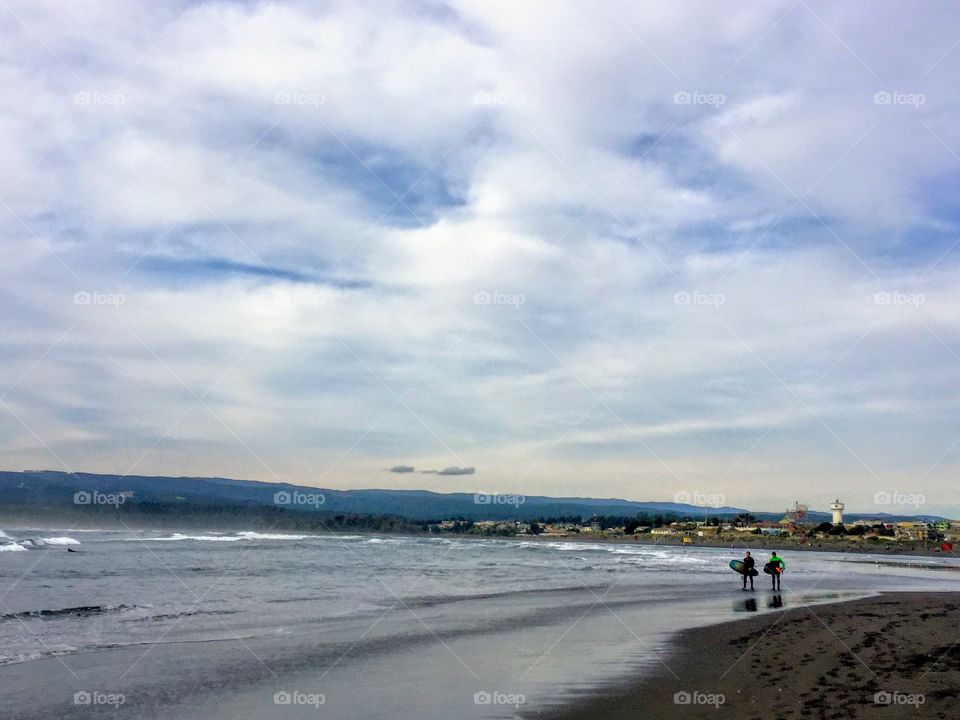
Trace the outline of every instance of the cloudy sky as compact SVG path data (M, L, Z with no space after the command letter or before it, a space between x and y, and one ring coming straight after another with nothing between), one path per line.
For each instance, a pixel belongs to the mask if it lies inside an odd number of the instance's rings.
M778 510L797 499L823 509L837 494L856 510L902 510L876 504L875 493L921 495L925 510L960 513L960 227L960 90L960 7L953 3L711 2L534 2L391 0L301 3L100 1L80 4L7 0L0 4L0 466L143 474L214 475L335 487L380 487L665 499L682 492L722 495L728 504Z

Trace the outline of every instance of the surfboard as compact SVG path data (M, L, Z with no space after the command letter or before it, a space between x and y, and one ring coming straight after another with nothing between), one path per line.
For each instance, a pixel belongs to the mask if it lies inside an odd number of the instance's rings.
M744 574L744 565L742 561L738 560L730 560L729 566L735 571L740 574ZM757 576L758 572L754 569L752 569L749 576Z
M779 568L775 569L771 567L771 563L766 563L763 567L763 571L767 574L782 574L782 573L786 566L786 563L781 558L780 560L781 564Z

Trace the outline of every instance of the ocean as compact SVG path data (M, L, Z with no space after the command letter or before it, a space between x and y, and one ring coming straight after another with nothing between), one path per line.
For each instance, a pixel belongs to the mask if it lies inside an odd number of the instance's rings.
M0 712L3 718L87 718L109 713L119 718L375 718L408 719L537 717L571 701L625 683L669 660L671 638L678 630L796 606L854 599L885 590L957 590L959 575L933 566L960 568L960 559L787 551L782 593L773 595L766 575L756 577L756 591L744 593L727 563L743 553L732 549L540 540L354 535L315 535L262 532L135 531L5 528L0 537Z

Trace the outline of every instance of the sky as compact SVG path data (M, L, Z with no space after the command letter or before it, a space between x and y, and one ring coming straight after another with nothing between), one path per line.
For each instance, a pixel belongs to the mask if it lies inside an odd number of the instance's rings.
M2 0L0 21L0 467L113 473L220 476L339 488L373 487L664 500L687 497L774 511L799 501L822 510L837 496L856 511L960 513L960 226L960 6L950 2L843 4L828 2L539 2L380 0L298 3Z

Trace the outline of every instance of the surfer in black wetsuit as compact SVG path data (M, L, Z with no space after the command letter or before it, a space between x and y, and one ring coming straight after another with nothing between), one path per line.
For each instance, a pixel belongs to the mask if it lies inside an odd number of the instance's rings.
M748 577L750 584L750 589L754 591L753 578L753 572L755 565L755 561L748 550L743 559L743 590L746 591Z

